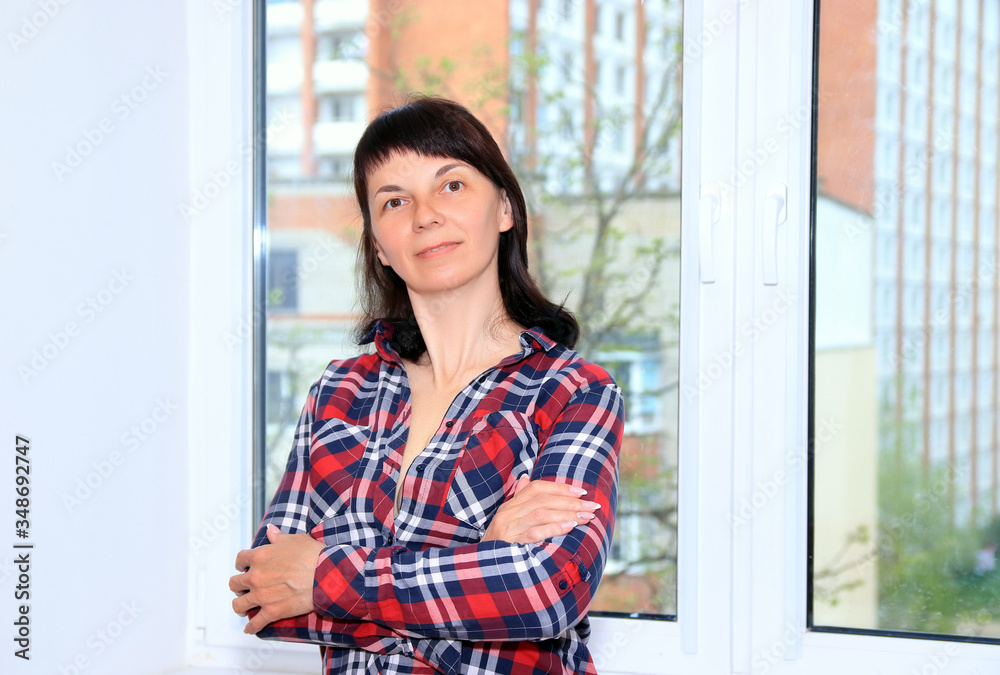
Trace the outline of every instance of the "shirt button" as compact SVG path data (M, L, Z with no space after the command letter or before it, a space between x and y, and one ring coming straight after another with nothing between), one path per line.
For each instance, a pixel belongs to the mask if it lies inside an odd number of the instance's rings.
M453 426L455 422L450 420L445 423L445 426L449 428Z
M561 590L566 590L568 586L567 582L565 580L561 580L558 585Z
M417 473L422 473L424 470L424 466L422 463L421 465L417 465L415 469Z

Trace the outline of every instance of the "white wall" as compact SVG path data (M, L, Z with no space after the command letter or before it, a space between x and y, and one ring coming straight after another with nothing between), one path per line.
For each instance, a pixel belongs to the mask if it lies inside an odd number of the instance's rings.
M7 0L0 11L0 290L0 448L0 672L155 674L181 665L185 657L188 574L188 422L189 252L191 226L179 216L177 205L189 197L189 96L187 4L178 2ZM13 567L15 434L30 438L30 559L30 662L16 658L11 640L19 602L13 599L18 573ZM66 160L67 148L78 144L85 157ZM64 173L53 162L68 162Z

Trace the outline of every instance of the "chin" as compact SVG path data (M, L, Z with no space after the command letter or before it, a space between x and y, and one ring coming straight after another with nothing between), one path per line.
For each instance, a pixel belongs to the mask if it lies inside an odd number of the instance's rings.
M408 285L412 292L420 294L437 294L455 292L467 286L474 281L474 278L468 277L461 277L453 275L428 277L430 275L424 275L416 285Z

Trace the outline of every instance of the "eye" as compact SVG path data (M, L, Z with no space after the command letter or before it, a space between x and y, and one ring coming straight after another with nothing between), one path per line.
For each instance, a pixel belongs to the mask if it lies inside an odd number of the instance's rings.
M445 186L446 191L452 192L456 192L461 189L463 185L462 181L457 180L453 180L448 182Z
M385 209L393 209L398 208L402 205L403 201L401 198L397 197L396 198L392 198L387 201L384 206Z

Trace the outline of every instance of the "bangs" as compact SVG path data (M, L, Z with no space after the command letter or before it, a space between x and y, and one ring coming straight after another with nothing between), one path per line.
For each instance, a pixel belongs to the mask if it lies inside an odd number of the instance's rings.
M393 155L411 152L421 156L449 158L460 160L477 169L498 187L502 187L502 180L492 165L498 157L505 163L502 153L486 127L457 104L435 100L430 106L428 100L419 100L382 114L369 125L356 146L354 161L354 179L358 187L365 185L369 175L387 162Z

